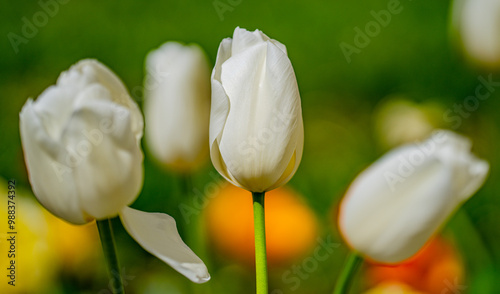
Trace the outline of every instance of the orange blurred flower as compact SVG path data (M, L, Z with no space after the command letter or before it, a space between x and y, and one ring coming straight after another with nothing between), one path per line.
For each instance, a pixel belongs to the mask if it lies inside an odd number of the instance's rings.
M313 212L291 188L283 187L266 193L265 206L267 250L269 266L276 266L285 265L290 263L306 254L315 244L318 233L318 226L316 217ZM253 265L254 261L253 205L251 193L243 189L228 184L211 200L205 211L206 223L210 240L217 251L227 257L248 265Z
M401 283L395 282L390 282L388 283L382 283L364 293L365 294L424 294L426 293L422 292L415 290L409 286Z
M414 257L407 261L395 266L371 264L367 267L367 277L370 285L376 285L382 282L396 281L406 284L420 291L431 294L454 293L461 288L464 278L464 268L461 260L458 254L452 245L443 238L436 237Z

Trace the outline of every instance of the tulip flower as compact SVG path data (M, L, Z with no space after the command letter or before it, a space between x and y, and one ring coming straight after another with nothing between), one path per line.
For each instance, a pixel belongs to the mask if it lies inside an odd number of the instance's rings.
M213 165L225 179L237 186L253 192L265 192L283 185L288 182L296 171L301 160L304 139L301 104L295 75L284 45L268 37L259 30L251 32L244 29L236 28L232 39L228 38L223 40L220 45L215 66L212 73L212 104L210 120L210 153Z
M209 153L206 144L208 137L208 128L210 108L210 71L207 59L201 48L195 45L185 46L176 42L167 42L158 49L149 53L146 59L146 72L144 98L144 107L146 123L145 135L151 154L162 164L178 171L187 172L199 166Z
M489 167L487 162L479 159L470 153L471 143L467 138L449 131L437 131L426 141L418 144L406 145L392 150L361 173L351 185L341 203L339 218L340 231L350 246L356 251L375 261L383 263L396 263L410 258L431 238L457 208L481 187L488 173Z
M285 46L279 42L270 38L258 30L251 32L236 27L232 38L225 39L220 43L215 66L212 72L212 100L209 137L210 153L213 165L224 178L235 185L252 192L254 205L254 217L257 283L257 293L267 293L267 268L264 219L264 193L287 183L295 173L301 160L304 138L301 105L297 81Z
M170 265L194 282L204 282L210 278L203 262L184 244L176 230L175 221L167 215L159 213L147 213L127 207L137 198L142 186L143 178L143 155L140 145L143 129L143 119L139 109L118 77L105 66L94 60L82 60L60 75L56 85L50 87L41 94L36 101L29 99L24 106L20 114L20 129L22 144L30 182L35 195L43 206L55 215L74 224L83 224L96 219L100 231L103 247L114 249L112 237L109 219L119 215L126 230L143 248Z
M488 68L500 68L500 27L499 23L500 15L500 1L496 0L456 0L453 9L453 22L455 30L463 44L464 49L468 56L474 61Z

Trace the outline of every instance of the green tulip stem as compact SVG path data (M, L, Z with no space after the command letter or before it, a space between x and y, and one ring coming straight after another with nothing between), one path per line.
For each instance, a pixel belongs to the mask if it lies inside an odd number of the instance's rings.
M267 294L268 292L267 260L266 246L265 223L264 200L265 192L252 192L253 201L254 219L254 227L255 251L256 273L256 294Z
M178 230L182 232L184 241L204 262L207 268L211 269L211 262L210 257L207 251L207 246L206 241L207 237L204 228L203 211L198 212L188 216L190 217L183 222L177 222ZM195 197L193 179L190 174L181 174L180 179L181 197L179 201L185 201L189 199L194 201ZM202 285L194 283L190 283L191 287L191 293L197 294L202 293L211 293L211 284L209 283ZM193 224L192 225L188 227L189 224Z
M109 284L113 294L120 293L125 293L124 290L116 253L115 244L113 233L112 224L110 219L103 220L97 220L96 222L98 229L104 254L107 262L110 276L110 282Z
M350 288L351 283L357 271L363 262L363 258L359 255L357 253L351 252L348 257L346 262L339 277L333 294L347 294Z

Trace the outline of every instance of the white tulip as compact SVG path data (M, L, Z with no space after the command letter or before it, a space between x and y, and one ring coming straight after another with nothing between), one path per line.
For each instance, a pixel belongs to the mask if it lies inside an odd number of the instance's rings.
M224 39L220 45L215 66L212 73L212 101L210 121L210 153L213 164L222 176L235 185L253 192L265 192L278 187L289 181L296 171L301 160L304 137L301 105L298 87L292 65L287 55L286 47L278 41L271 39L258 30L251 32L237 27L232 38Z
M183 242L177 232L175 221L166 214L142 212L128 207L138 196L143 184L143 155L140 145L143 128L143 118L139 109L118 77L105 66L94 60L82 60L60 75L56 85L49 87L35 101L28 99L20 114L20 129L22 144L30 181L35 195L44 207L57 216L73 224L84 224L95 219L100 220L120 216L125 227L131 236L148 251L162 260L193 281L198 283L207 281L210 277L205 265Z
M81 224L96 219L101 219L116 216L122 208L130 204L137 198L143 184L143 154L139 144L143 128L143 119L139 109L130 97L123 83L108 69L96 61L86 59L76 64L60 75L55 86L50 87L40 95L36 101L29 99L20 113L20 130L26 162L33 191L41 203L50 211L57 216L75 224Z
M208 128L210 108L210 69L205 55L200 47L195 45L185 46L176 42L167 42L158 49L149 53L146 60L145 97L144 106L146 125L146 141L153 156L164 165L180 171L188 171L200 165L209 153L206 144L208 137Z
M361 173L351 185L341 203L339 215L339 229L349 245L355 250L376 261L387 263L396 263L411 257L423 246L461 204L473 195L483 185L489 169L488 162L478 159L470 152L471 144L468 139L449 131L437 131L424 143L403 146L389 152Z
M454 7L454 15L453 15L455 27L457 28L465 50L472 59L488 67L500 67L500 0L456 0Z

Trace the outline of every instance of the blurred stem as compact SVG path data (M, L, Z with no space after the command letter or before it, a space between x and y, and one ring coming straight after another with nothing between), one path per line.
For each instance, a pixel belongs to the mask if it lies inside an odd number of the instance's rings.
M108 265L109 274L111 279L110 286L113 294L118 293L125 293L124 290L119 267L116 252L112 226L110 218L105 220L97 220L96 222L98 229L104 254Z
M333 293L336 294L345 294L349 292L350 286L353 279L364 259L359 255L357 253L351 252L349 255L347 260L337 281L335 289Z
M256 268L256 294L267 294L268 288L267 265L266 244L265 225L265 221L264 200L265 192L252 192L253 199L254 221L255 254Z
M193 198L192 191L193 187L191 175L187 174L188 173L184 173L179 176L179 191L178 196L177 203L183 203ZM186 221L182 222L178 221L177 226L179 232L182 238L186 241L186 239L190 239L189 232L187 228L188 223ZM179 218L183 217L182 212L178 215L174 215L174 218L180 217ZM192 216L195 218L196 223L197 214ZM188 242L192 240L187 240ZM190 245L192 244L187 244Z
M182 227L185 238L184 241L204 262L208 269L210 266L210 262L206 247L206 239L202 215L202 211L199 212L191 216L192 221L184 223ZM186 201L186 199L191 199L195 196L193 192L194 190L193 180L190 174L182 174L180 178L181 194L181 201ZM190 283L191 287L191 292L196 294L205 293L211 293L211 284L207 284L201 285L193 283ZM192 223L191 230L186 226Z
M456 212L456 219L459 224L458 226L461 230L467 232L462 236L468 236L462 239L467 247L466 251L467 250L473 250L475 254L473 259L468 261L470 263L474 263L474 267L478 270L485 267L494 267L494 256L491 249L488 245L482 233L472 221L470 216L467 210L463 206ZM480 248L483 250L474 250Z

